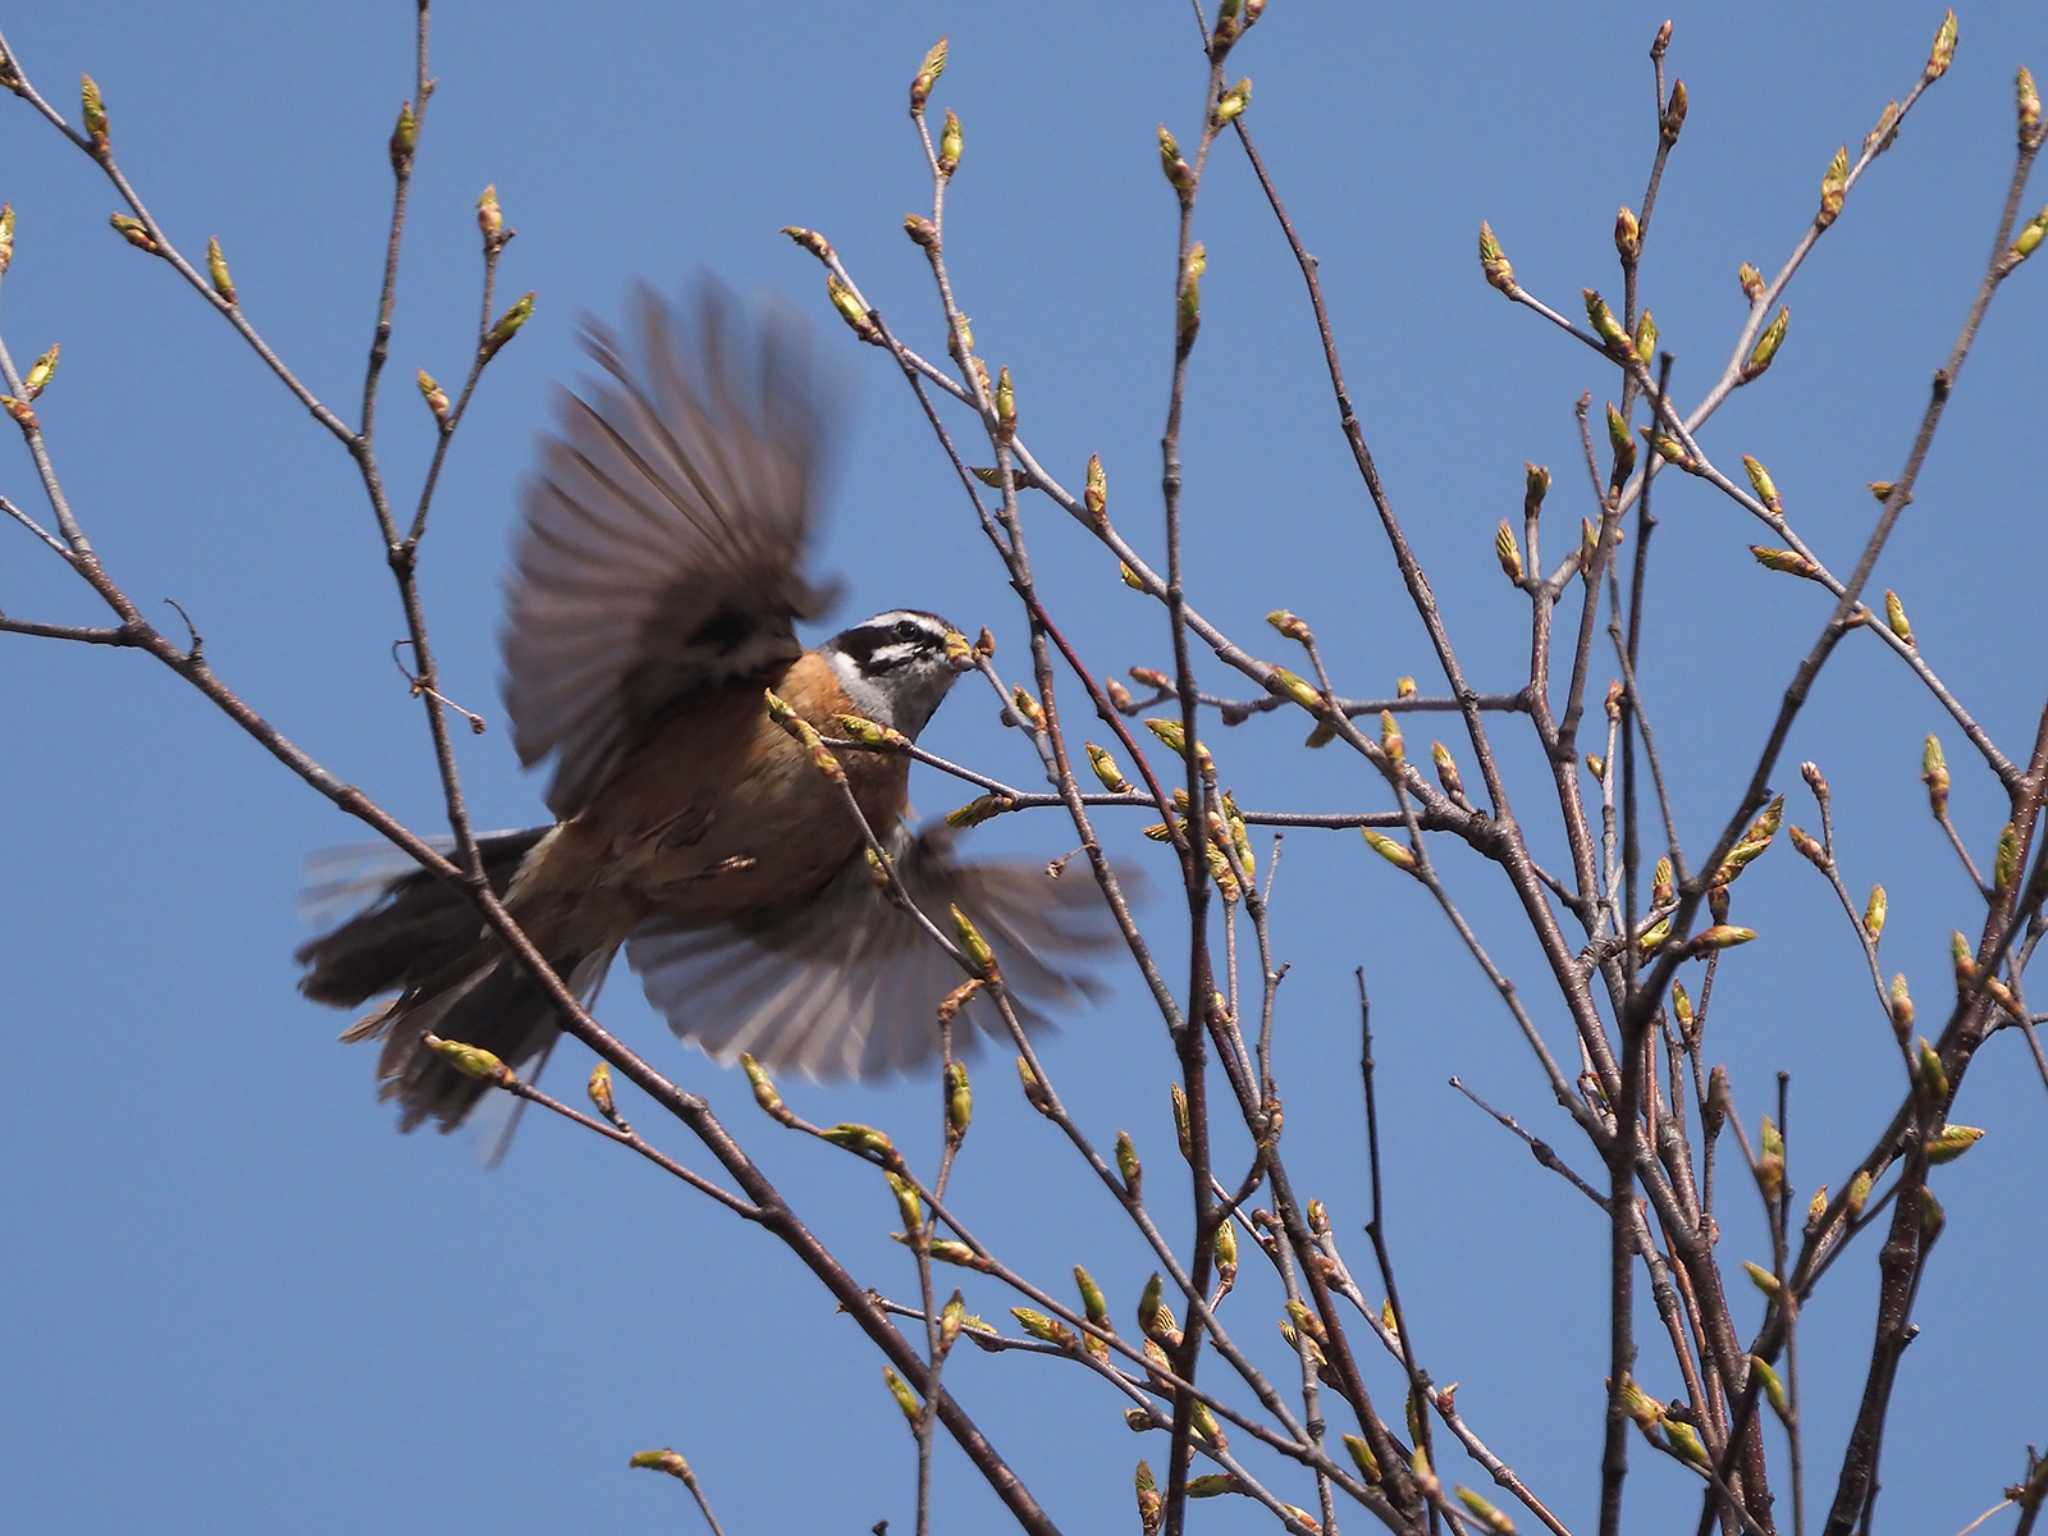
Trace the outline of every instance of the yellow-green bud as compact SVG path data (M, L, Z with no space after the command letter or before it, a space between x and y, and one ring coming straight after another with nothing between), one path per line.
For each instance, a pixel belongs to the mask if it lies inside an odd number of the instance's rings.
M1127 1132L1119 1131L1114 1146L1114 1157L1128 1194L1134 1198L1140 1194L1142 1175L1142 1165L1130 1137Z
M1873 1185L1872 1175L1866 1170L1861 1170L1853 1178L1845 1196L1845 1210L1852 1220L1860 1216L1864 1208Z
M1849 156L1845 145L1838 148L1829 165L1820 185L1820 203L1815 222L1822 229L1829 227L1840 213L1845 199L1849 169Z
M1924 72L1923 78L1930 83L1940 78L1948 71L1953 59L1958 36L1957 18L1953 9L1948 9L1937 31Z
M1647 366L1655 354L1660 334L1650 310L1646 308L1639 317L1634 337L1634 348L1638 360Z
M1289 669L1274 667L1266 683L1271 691L1285 695L1304 708L1314 712L1320 712L1322 705L1321 696L1315 686Z
M1819 568L1807 557L1794 550L1757 545L1749 547L1755 559L1767 569L1807 579L1818 579Z
M1759 500L1768 511L1774 514L1782 514L1783 505L1773 479L1760 461L1749 455L1743 455L1742 461Z
M1405 740L1395 717L1391 711L1382 710L1380 720L1380 743L1383 751L1390 760L1398 762L1405 758Z
M485 345L487 351L494 353L510 341L530 318L535 310L535 292L529 291L509 307L497 320L487 334Z
M1944 812L1948 802L1950 789L1950 777L1941 745L1937 737L1930 733L1924 740L1921 780L1927 787L1931 809L1938 816Z
M1416 856L1410 849L1371 828L1361 828L1362 836L1369 847L1381 857L1398 868L1412 872L1417 866Z
M887 1387L913 1434L918 1433L922 1412L917 1397L891 1367L883 1366L883 1373Z
M1689 1035L1692 1029L1694 1014L1690 999L1682 983L1674 980L1672 988L1672 1006L1674 1016L1682 1031Z
M948 1064L946 1071L947 1093L947 1125L949 1138L956 1142L963 1137L971 1124L973 1103L971 1084L967 1070L963 1063L955 1061Z
M694 1475L686 1459L679 1453L668 1447L656 1450L651 1449L635 1453L629 1459L629 1468L653 1470L675 1478L689 1486L694 1483Z
M1789 1401L1783 1381L1767 1361L1753 1354L1750 1358L1750 1369L1756 1373L1763 1392L1773 1409L1781 1419L1789 1419Z
M1515 1526L1511 1518L1477 1492L1462 1485L1454 1485L1454 1494L1459 1501L1485 1529L1495 1536L1514 1536Z
M915 1186L911 1181L892 1171L885 1171L885 1177L898 1204L901 1217L907 1231L913 1233L920 1231L924 1224L924 1214L921 1199Z
M2041 99L2031 72L2025 65L2018 67L2015 86L2019 137L2022 145L2039 140L2042 114Z
M1760 271L1751 263L1745 262L1738 266L1738 283L1746 297L1753 306L1763 296L1766 286Z
M1949 1082L1939 1051L1923 1036L1919 1039L1917 1054L1917 1071L1931 1098L1937 1105L1946 1103L1949 1095Z
M1672 1447L1683 1459L1697 1466L1706 1467L1710 1462L1706 1449L1695 1429L1691 1425L1666 1417L1663 1427Z
M462 1042L446 1040L429 1033L422 1038L425 1045L466 1076L508 1084L517 1080L501 1059L488 1050Z
M389 157L395 173L402 176L408 171L416 149L418 137L418 120L410 100L401 103L401 109L388 143Z
M4 275L11 263L14 248L15 216L11 203L0 203L0 275Z
M2014 823L2008 822L2000 832L1993 864L1993 889L2001 895L2011 889L2019 876L2020 840L2018 830Z
M1084 492L1084 504L1090 515L1098 521L1102 521L1106 516L1107 489L1106 474L1099 454L1091 454L1086 468Z
M880 1157L893 1153L893 1144L887 1134L876 1127L854 1122L843 1122L821 1131L822 1138L848 1150Z
M1938 1165L1953 1161L1963 1155L1985 1135L1985 1131L1978 1127L1949 1123L1927 1141L1926 1152L1928 1163Z
M225 304L232 308L238 303L237 293L218 237L210 237L207 249L207 261L210 280L215 291Z
M54 344L35 359L23 378L24 395L32 400L40 396L53 377L58 365L60 345Z
M1029 1337L1064 1348L1072 1348L1075 1342L1074 1334L1065 1325L1043 1313L1027 1307L1012 1307L1012 1314Z
M1006 442L1014 437L1017 424L1017 410L1014 386L1009 368L1005 366L999 370L994 393L994 402L999 438Z
M948 39L943 35L927 52L910 86L909 94L910 108L913 115L921 113L934 86L946 67L948 52Z
M109 224L132 245L148 253L158 253L159 247L141 221L129 215L114 213L109 216Z
M1930 1244L1937 1238L1945 1225L1945 1212L1941 1203L1929 1188L1922 1184L1919 1190L1919 1221L1923 1245Z
M1612 353L1633 353L1633 341L1597 290L1584 288L1581 294L1592 330Z
M615 1120L617 1112L611 1080L611 1069L607 1062L600 1060L593 1066L587 1082L587 1094L594 1107L608 1120Z
M1754 930L1744 927L1716 924L1695 935L1689 946L1690 953L1701 955L1734 947L1754 940L1757 936Z
M1495 543L1495 552L1501 568L1511 582L1519 586L1523 580L1524 572L1523 560L1517 539L1508 521L1503 518L1498 525Z
M1910 647L1914 642L1913 631L1904 606L1896 591L1887 590L1885 594L1885 608L1887 624L1893 634Z
M1867 900L1863 923L1866 934L1874 942L1882 936L1888 913L1888 898L1885 888L1880 884L1873 886Z
M1789 308L1781 306L1777 314L1759 337L1740 376L1740 381L1746 383L1762 375L1770 366L1784 339L1789 325Z
M963 134L960 120L955 112L949 109L944 120L936 157L938 169L941 175L950 179L959 166L964 148Z
M1192 340L1200 325L1200 281L1206 271L1206 244L1198 241L1191 246L1185 263L1177 300L1177 328L1179 337L1184 345Z
M1190 1478L1186 1485L1186 1496L1191 1499L1213 1497L1235 1492L1237 1488L1236 1479L1228 1472L1201 1475Z
M1122 773L1115 759L1108 750L1093 742L1087 742L1085 749L1094 773L1105 789L1114 794L1125 794L1131 792L1131 785Z
M1916 1013L1909 990L1907 979L1903 973L1895 973L1889 988L1888 1004L1894 1027L1902 1040L1911 1028Z
M1227 124L1243 114L1249 105L1252 93L1252 83L1249 77L1243 77L1221 94L1213 115L1213 121L1219 127Z
M1163 171L1169 183L1185 201L1191 194L1194 186L1194 174L1191 166L1181 156L1177 140L1162 122L1158 128L1158 149Z
M1488 222L1482 221L1479 234L1478 249L1485 280L1503 294L1512 297L1518 292L1512 267Z
M1356 1466L1363 1481L1370 1485L1376 1485L1380 1482L1382 1474L1379 1462L1366 1441L1358 1436L1346 1434L1341 1437L1346 1450Z
M976 926L957 905L950 905L949 909L960 946L970 961L983 976L993 976L997 968L995 956Z
M83 121L88 136L93 139L97 150L104 155L109 133L109 122L105 109L101 91L91 74L81 74L81 100Z

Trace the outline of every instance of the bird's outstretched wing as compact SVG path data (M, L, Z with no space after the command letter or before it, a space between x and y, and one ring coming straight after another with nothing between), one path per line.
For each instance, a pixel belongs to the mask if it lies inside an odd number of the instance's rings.
M602 375L583 395L564 394L537 473L526 492L501 644L504 700L522 765L555 758L547 804L565 820L580 811L665 709L697 689L757 676L799 655L793 621L822 613L831 596L802 577L829 416L795 321L780 316L748 321L729 296L705 283L686 316L643 287L633 297L637 357L594 325L586 343Z
M935 1007L965 978L957 965L877 883L863 859L856 858L814 900L715 928L689 929L653 920L628 939L627 955L651 1002L677 1033L723 1063L748 1052L770 1069L796 1070L816 1078L875 1078L914 1067L937 1054L940 1044ZM914 836L901 824L890 841L900 880L918 905L950 936L949 904L958 904L988 940L1025 1024L1044 1026L1044 1010L1096 995L1096 984L1065 965L1116 942L1111 912L1085 867L1054 877L1044 865L1024 862L959 863L953 858L951 833L941 826ZM961 1015L955 1051L969 1055L981 1034L1007 1039L1001 1019L986 999L977 999Z

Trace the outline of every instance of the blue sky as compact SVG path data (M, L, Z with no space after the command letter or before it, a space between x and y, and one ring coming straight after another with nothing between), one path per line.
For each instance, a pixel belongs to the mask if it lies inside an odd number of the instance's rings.
M371 1059L302 1001L290 961L301 859L360 833L161 668L134 655L7 638L0 648L8 879L0 887L15 1087L0 1152L8 1240L0 1404L20 1529L675 1528L680 1489L624 1468L643 1445L683 1448L733 1530L911 1528L911 1450L869 1347L780 1248L615 1149L557 1122L525 1126L509 1164L487 1174L464 1139L398 1138L370 1096ZM928 183L902 110L904 82L940 32L953 37L937 101L966 121L966 159L949 201L949 258L979 342L1016 375L1026 437L1076 481L1090 451L1109 467L1113 514L1140 548L1161 548L1157 440L1167 392L1174 204L1159 180L1154 126L1195 135L1202 67L1184 7L448 5L439 18L381 446L399 487L415 486L431 441L411 370L459 377L475 301L473 202L494 181L518 233L506 293L539 291L538 314L496 365L451 458L422 576L449 693L494 718L498 582L519 474L582 311L613 310L635 276L671 285L704 268L818 314L848 380L852 424L822 562L844 573L848 612L928 606L990 625L1016 666L1025 634L992 558L899 380L881 354L856 350L824 309L818 270L775 232L795 221L824 230L911 342L941 351L929 280L899 221ZM1558 469L1551 549L1586 509L1571 402L1612 372L1479 280L1473 238L1492 220L1524 284L1569 311L1581 285L1615 286L1613 208L1639 198L1653 143L1646 47L1663 10L1274 4L1233 65L1257 82L1249 122L1319 259L1360 416L1462 652L1483 687L1526 673L1526 609L1502 584L1491 529L1518 506L1524 458ZM0 115L17 249L0 324L19 362L61 341L64 369L39 407L61 476L110 569L153 609L176 597L223 676L308 750L418 827L434 830L440 794L414 705L387 651L402 627L356 476L212 314L104 226L113 203L97 172L16 102ZM1592 1525L1604 1369L1605 1237L1593 1213L1444 1085L1456 1073L1594 1172L1509 1023L1424 897L1342 832L1287 840L1277 918L1287 1146L1298 1184L1327 1201L1355 1268L1367 1265L1352 967L1367 967L1375 999L1390 1213L1410 1322L1438 1381L1461 1380L1460 1410L1575 1528ZM105 90L123 166L189 254L223 239L248 313L310 386L352 415L389 198L383 144L410 75L411 7L134 6L110 26L59 6L7 21L30 76L69 111L81 69ZM1838 570L1851 565L1873 515L1862 486L1900 464L1984 260L2009 174L2014 65L2048 68L2042 13L2019 4L1965 9L1957 64L1910 118L1791 290L1793 324L1767 378L1740 394L1706 435L1717 460L1770 466L1803 533ZM1334 423L1297 275L1241 158L1223 145L1204 189L1204 326L1187 411L1188 581L1198 605L1246 646L1285 659L1259 618L1281 603L1310 617L1347 692L1434 687L1427 651ZM1818 180L1838 143L1854 145L1924 59L1938 8L1874 4L1823 15L1724 7L1678 12L1671 63L1692 113L1662 189L1644 277L1683 397L1719 372L1743 313L1737 263L1774 271L1812 215ZM2007 1034L1970 1073L1956 1116L1991 1134L1938 1179L1949 1229L1920 1293L1883 1479L1885 1529L1953 1530L1995 1500L2036 1439L2043 1363L2032 1281L2048 1250L2030 1210L2048 1142L2041 1083ZM1909 604L1924 653L2007 749L2022 758L2040 705L2041 652L2029 622L2044 470L2038 343L2048 274L2023 269L1999 296L1877 583ZM1737 892L1737 919L1763 936L1722 968L1708 1054L1728 1063L1751 1130L1792 1073L1792 1177L1803 1193L1850 1168L1900 1088L1897 1061L1832 898L1809 867L1775 851ZM1660 482L1646 676L1688 846L1698 851L1728 815L1779 695L1825 615L1817 589L1757 570L1737 510L1700 485ZM1892 893L1886 964L1942 995L1948 934L1978 906L1916 782L1934 702L1886 651L1852 637L1801 718L1779 784L1811 821L1791 764L1818 758L1835 785L1845 876ZM1152 1266L1098 1185L985 1059L979 1113L954 1185L977 1230L1021 1269L1101 1278L1123 1317ZM1131 1518L1121 1404L1070 1366L962 1351L946 1375L1029 1485L1069 1530L1115 1529ZM675 1045L623 977L602 1015L687 1086L706 1096L865 1283L910 1297L892 1202L873 1171L768 1126L741 1080ZM1128 977L1046 1048L1076 1118L1102 1142L1126 1125L1157 1170L1174 1166L1158 1018ZM1167 658L1162 614L1043 506L1028 508L1040 585L1105 670ZM1869 1348L1875 1250L1850 1254L1807 1310L1803 1334L1810 1481L1817 1516ZM1214 750L1241 801L1313 809L1379 808L1373 775L1266 716ZM1557 1007L1498 871L1446 849L1452 889L1550 1033L1565 1040ZM786 1086L813 1118L886 1125L929 1158L934 1085ZM97 623L90 594L24 535L0 541L0 606L21 617ZM481 824L532 821L540 803L501 730L458 744ZM1025 782L1029 750L964 689L927 743ZM1980 859L2004 818L1994 786L1947 729L1956 814ZM1633 1445L1632 1529L1693 1507L1693 1485ZM1526 729L1498 731L1539 854L1559 843ZM950 1451L941 1454L942 1526L972 1529L1001 1512ZM1284 1366L1263 1277L1225 1310L1271 1370ZM974 835L987 847L1059 853L1069 845L1050 814ZM1722 1251L1765 1258L1753 1201L1725 1203ZM0 449L0 492L36 500L27 457ZM639 1103L626 1109L686 1161L691 1145ZM957 784L914 784L928 813L963 799ZM552 1086L573 1090L588 1062L565 1050ZM1159 853L1119 822L1114 843L1134 859ZM999 1316L1013 1298L970 1284L976 1309Z

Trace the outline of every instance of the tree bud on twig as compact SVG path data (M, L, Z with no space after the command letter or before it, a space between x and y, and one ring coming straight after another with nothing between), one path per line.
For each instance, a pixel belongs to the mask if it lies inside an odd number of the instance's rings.
M1873 943L1882 936L1888 912L1888 899L1885 887L1879 883L1871 888L1863 918L1863 929Z
M1777 314L1761 334L1739 376L1739 382L1747 383L1762 375L1770 366L1785 337L1789 324L1789 308L1782 305Z
M1888 994L1888 1006L1895 1032L1902 1042L1910 1031L1915 1015L1915 1010L1905 975L1897 972L1891 981Z
M142 222L134 217L116 212L109 216L109 224L131 244L147 253L158 254L159 247Z
M1683 79L1674 81L1670 91L1667 106L1660 119L1660 137L1666 146L1676 145L1688 112L1689 96Z
M1479 255L1485 280L1506 296L1513 297L1518 291L1512 267L1488 222L1482 220L1478 241Z
M1944 1164L1959 1158L1987 1134L1982 1128L1949 1123L1928 1140L1926 1147L1927 1160L1932 1165Z
M1410 849L1371 828L1361 828L1362 836L1369 847L1381 857L1398 868L1412 872L1417 868L1416 856Z
M883 1373L887 1387L913 1434L918 1433L922 1412L921 1407L915 1395L891 1367L883 1366Z
M1508 521L1504 519L1498 525L1494 547L1498 562L1510 581L1518 586L1523 582L1524 568L1519 544Z
M950 109L946 113L938 146L936 160L939 173L949 180L957 170L961 160L964 144L961 122L956 113Z
M416 148L418 136L418 121L411 102L404 101L388 143L390 161L395 174L403 176L409 172Z
M2009 821L2000 832L1993 864L1993 888L1995 893L2002 895L2011 889L2017 880L2019 871L2020 841L2017 826Z
M225 304L232 308L238 304L237 293L218 237L210 237L207 249L207 262L210 280L215 291Z
M1163 1519L1165 1497L1157 1491L1153 1473L1147 1462L1141 1459L1137 1464L1134 1479L1137 1503L1143 1536L1155 1536ZM1149 1414L1142 1410L1130 1410L1146 1418L1146 1423L1132 1426L1138 1428L1149 1428Z
M1945 813L1950 791L1950 775L1945 763L1945 757L1938 738L1930 733L1924 740L1921 780L1927 786L1931 810L1938 817Z
M450 403L448 396L433 376L422 369L417 371L417 386L425 403L438 423L445 427L449 419Z
M1220 95L1213 116L1215 126L1222 127L1239 117L1249 106L1252 94L1252 83L1249 77L1243 77Z
M1762 298L1767 287L1759 270L1752 263L1744 262L1738 266L1738 282L1745 296L1753 306Z
M24 395L31 400L38 398L48 386L57 368L61 348L59 344L54 344L35 359L23 378Z
M1127 1192L1132 1199L1138 1199L1141 1190L1142 1166L1128 1132L1119 1131L1114 1146L1115 1160Z
M1582 294L1589 322L1610 353L1617 355L1633 352L1632 339L1600 294L1594 289L1584 288Z
M1832 225L1842 209L1846 193L1849 170L1849 160L1846 146L1840 146L1831 160L1820 186L1821 194L1819 208L1814 222L1824 230Z
M1809 558L1793 550L1756 545L1749 547L1757 561L1767 569L1808 579L1818 579L1819 569Z
M946 1115L947 1137L956 1144L964 1137L971 1123L973 1103L972 1089L967 1069L963 1063L955 1061L948 1064L945 1075L946 1087Z
M1176 138L1163 123L1158 126L1158 148L1163 170L1167 180L1184 202L1191 196L1194 186L1194 174L1191 166L1182 158Z
M1872 1188L1874 1179L1868 1170L1859 1170L1853 1178L1844 1198L1845 1207L1848 1217L1852 1220L1860 1217Z
M1944 76L1952 64L1958 38L1958 25L1954 9L1948 9L1936 33L1922 77L1930 83Z
M932 89L946 67L948 55L948 39L943 35L927 52L910 86L909 93L910 112L915 116L923 111Z
M1939 1052L1923 1035L1918 1042L1916 1062L1917 1075L1925 1086L1933 1103L1938 1106L1946 1104L1949 1094L1949 1081Z
M1655 354L1660 334L1650 310L1646 308L1639 317L1634 337L1634 350L1638 361L1647 366Z
M1641 248L1641 237L1639 221L1633 210L1626 205L1621 205L1617 212L1614 229L1614 241L1619 256L1626 262L1633 262L1639 257Z
M81 74L81 102L84 127L93 144L96 157L104 160L109 150L109 122L100 88L90 74Z
M1914 644L1913 631L1903 603L1895 591L1887 589L1884 600L1887 624L1892 633L1900 640L1909 646Z
M1086 469L1084 489L1084 504L1088 513L1100 523L1106 518L1107 487L1106 474L1099 454L1091 454Z
M2042 109L2041 100L2031 71L2022 64L2016 74L2016 98L2019 142L2024 147L2038 147L2042 137Z

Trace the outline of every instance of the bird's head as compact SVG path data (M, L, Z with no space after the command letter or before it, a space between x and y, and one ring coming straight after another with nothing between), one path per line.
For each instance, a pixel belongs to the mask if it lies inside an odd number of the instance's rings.
M871 617L831 637L820 649L833 666L835 676L860 714L915 739L959 676L958 643L949 651L948 639L958 632L939 615L917 610L891 610Z

